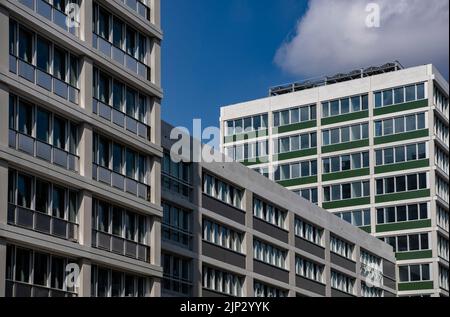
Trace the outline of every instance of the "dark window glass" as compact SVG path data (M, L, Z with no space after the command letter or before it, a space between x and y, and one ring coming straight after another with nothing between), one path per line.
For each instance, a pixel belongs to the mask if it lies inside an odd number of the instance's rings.
M342 99L341 102L341 114L346 114L350 112L350 99L346 98L347 99Z
M39 37L37 41L36 58L37 56L37 67L41 70L48 73L50 70L50 43L47 41Z
M118 145L119 144L114 144L113 147L113 168L114 172L121 174L124 172L122 172L123 156L123 150L122 146Z
M134 277L129 275L125 275L125 297L134 297L135 295L135 281Z
M27 103L21 101L19 104L18 119L18 125L19 123L18 130L22 133L31 136L32 134L32 119L33 107Z
M406 102L408 102L416 100L416 89L415 85L411 85L413 86L408 86L405 88L406 98Z
M395 150L395 159L397 163L404 162L405 160L405 149L402 145L401 147L397 147Z
M136 91L133 90L129 88L127 88L126 103L126 114L134 118L135 117L136 105L136 98L137 94Z
M47 286L48 274L48 256L44 254L39 253L35 253L34 256L34 277L33 284L37 285L46 286Z
M407 236L400 236L397 238L398 244L398 252L404 252L408 251L408 241Z
M402 192L406 191L406 177L404 176L400 176L396 178L396 192Z
M386 208L386 219L387 223L395 223L396 221L395 207L388 207L390 208Z
M400 282L409 282L409 271L407 266L402 266L404 267L399 267Z
M144 35L140 34L139 35L139 59L143 64L145 61L145 60L147 49L147 39Z
M72 85L74 87L78 87L78 79L79 73L78 62L78 58L72 55L70 55L70 76L69 81L70 79L70 85Z
M99 268L97 272L97 296L100 297L107 297L108 295L108 270L103 269Z
M17 26L15 22L11 20L10 19L9 26L9 51L11 55L16 55L16 28Z
M403 88L398 88L394 90L395 98L395 104L405 103L404 102L404 88L402 87Z
M110 102L110 78L106 75L105 74L100 72L99 75L99 100L104 103L109 104Z
M382 207L381 209L377 209L377 223L379 224L383 224L385 223L384 216L384 210Z
M385 179L385 193L387 194L394 193L395 191L395 179L393 178L389 178Z
M428 204L426 203L420 205L420 219L428 219Z
M348 199L352 198L351 195L351 184L345 184L343 185L342 186L342 199Z
M136 52L136 32L132 29L129 27L127 27L126 34L126 50L129 55L134 56L135 56Z
M122 235L122 209L118 208L119 207L115 207L113 208L112 221L112 232L113 234L121 237Z
M133 151L129 149L127 149L126 152L126 176L134 179L136 176L136 153Z
M410 281L412 282L416 281L420 281L421 279L421 275L420 270L421 272L421 266L419 265L411 265L410 268Z
M76 223L77 221L78 207L78 197L77 192L71 191L69 193L69 221L73 223Z
M48 213L49 205L49 200L50 186L47 182L39 181L41 180L36 180L36 205L35 210L39 212L47 214Z
M109 28L110 30L109 23L109 14L104 10L100 8L99 11L99 35L104 38L104 39L109 40Z
M418 144L418 159L425 159L426 157L426 144L424 143L420 143L422 144Z
M106 168L109 168L109 162L110 158L109 149L109 142L105 139L101 137L99 139L98 149L99 153L99 165Z
M407 210L406 206L401 206L397 207L397 222L403 222L408 220L407 217Z
M384 191L383 180L381 179L377 180L376 179L377 191L377 195L383 195L384 193Z
M411 221L418 220L418 206L416 205L409 205L408 208L408 220Z
M388 106L393 104L393 92L392 90L388 90L383 92L383 106Z
M15 98L14 96L10 94L9 97L9 129L15 130L16 127L15 122Z
M53 211L53 216L61 219L65 219L65 208L66 204L65 202L66 198L65 195L66 191L62 188L55 186L53 188L53 201L52 205Z
M53 144L54 146L59 148L65 150L66 146L66 131L67 121L63 119L56 117L54 119L53 140Z
M114 297L121 297L122 295L122 274L118 272L113 271L111 275L111 296Z
M417 190L417 176L416 174L414 175L409 175L407 176L408 184L408 191Z
M134 241L136 236L136 215L130 212L127 212L125 218L125 223L126 239Z
M409 236L409 251L415 251L419 250L419 235L413 235Z
M123 47L123 26L124 26L123 22L116 18L114 18L113 27L113 44L117 47L122 49Z
M31 177L19 174L17 184L17 205L26 208L31 208L31 199L32 201L31 193L32 181Z
M37 111L36 120L36 135L37 139L43 142L48 143L49 143L50 129L50 114L42 109L38 109Z
M407 159L408 161L417 160L417 147L414 143L414 145L407 146Z
M78 126L73 123L70 123L70 131L69 148L69 152L72 154L77 155L78 139Z
M19 33L19 58L30 64L32 63L32 49L33 37L32 33L27 31L24 29L20 28Z
M420 100L425 98L425 87L423 83L422 84L418 84L417 87L417 99Z
M31 256L29 251L18 248L16 250L15 275L15 281L27 283L30 283L30 258Z
M428 250L429 248L429 243L428 234L422 234L420 235L421 243L421 250Z
M54 63L53 68L53 73L55 77L63 81L67 80L66 79L66 52L63 50L56 47L54 49L54 55L53 59Z
M429 264L425 264L423 265L422 266L422 281L426 281L430 280L430 269Z
M98 229L103 232L108 233L109 233L110 220L109 219L109 205L106 203L102 202L98 202L98 208L97 212L98 216Z
M392 149L386 149L384 152L384 164L393 164L394 162L394 150Z
M383 151L381 150L376 150L376 165L379 166L383 165Z
M16 172L10 169L8 172L8 202L12 204L15 204L15 187L14 183Z
M419 173L419 189L423 189L427 188L427 175L425 173L421 173L420 175Z
M351 168L351 163L350 156L348 155L344 155L346 156L342 156L342 169L343 171L350 170Z

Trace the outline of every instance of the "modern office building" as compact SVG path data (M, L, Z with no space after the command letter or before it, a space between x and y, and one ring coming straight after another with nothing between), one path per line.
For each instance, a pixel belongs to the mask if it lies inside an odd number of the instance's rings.
M221 108L221 148L229 157L241 162L330 212L393 246L396 252L399 296L449 296L449 246L449 84L432 64L404 69L398 62L319 79L272 88L269 97Z
M176 129L178 138L174 140L170 138L173 128L162 122L162 145L164 149L164 157L162 163L162 202L164 213L162 224L162 264L164 273L162 296L204 296L286 297L317 297L326 296L345 297L358 296L367 297L396 296L395 256L392 247L329 213L263 176L239 163L225 162L223 154L214 153L214 163L195 162L193 153L199 153L200 144L193 142L186 148L191 150L180 154L177 148L171 147L182 139L189 140L189 136Z
M160 263L160 228L162 216L160 197L160 167L163 151L160 145L160 102L162 95L160 80L160 0L0 0L0 275L0 296L159 296L163 273ZM73 283L78 268L80 272L78 285Z

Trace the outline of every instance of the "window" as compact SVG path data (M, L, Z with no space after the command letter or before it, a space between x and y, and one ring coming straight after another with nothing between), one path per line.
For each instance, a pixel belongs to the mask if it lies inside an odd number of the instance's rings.
M354 294L354 288L355 280L341 273L332 270L331 273L331 287L338 290L345 292L345 293Z
M309 188L305 189L297 190L292 191L297 194L303 198L304 199L311 202L311 203L316 204L318 203L318 189L316 188Z
M297 256L295 266L296 274L305 278L316 281L316 282L323 283L323 276L324 266L315 263L311 261L305 259L301 257Z
M317 161L310 161L304 162L294 163L277 167L274 175L275 181L283 181L293 179L297 179L303 177L309 177L317 175Z
M30 64L32 63L33 39L33 34L30 32L21 27L19 29L19 39L18 37L19 45L19 58L26 62Z
M345 212L335 213L337 217L342 219L355 226L359 227L363 227L370 226L371 224L371 217L369 208L364 210L358 210Z
M419 83L421 84L412 85L404 87L400 87L386 90L374 93L375 99L375 107L378 108L390 106L404 103L405 101L408 102L425 99L425 83Z
M33 109L32 105L22 101L19 102L18 117L18 131L22 133L30 136L32 135L33 117Z
M220 200L225 203L233 206L239 209L242 209L242 203L243 191L227 183L223 182L217 178L207 174L205 174L203 178L204 186L204 193L213 197L216 199Z
M352 199L370 196L370 182L366 181L361 182L357 182L349 184L345 184L329 186L323 186L324 194L324 201L326 202L337 201L347 199ZM331 193L331 196L328 194Z
M326 146L336 144L345 143L362 140L368 138L368 124L359 124L350 127L336 128L337 129L326 130L322 132L323 138L323 145Z
M424 233L422 234L417 234L405 235L401 236L387 237L383 238L386 243L390 244L393 248L395 252L407 252L423 250L430 250L429 233Z
M256 115L252 117L242 118L238 118L240 119L226 121L225 125L227 127L226 131L226 136L230 136L257 131L264 130L268 128L268 114L263 114L259 115ZM277 118L275 116L275 121Z
M449 230L449 214L448 210L444 209L441 205L438 204L436 207L437 213L437 220L438 226L439 226L443 229L448 232Z
M323 234L323 229L322 229L303 220L299 218L295 218L294 228L295 234L296 236L301 238L318 245L322 246L323 244L322 238Z
M163 253L161 258L162 260L162 265L164 273L163 287L164 291L171 293L178 294L185 296L190 296L192 293L192 269L191 260L186 259L168 254Z
M37 61L36 66L41 70L48 73L50 72L51 58L51 43L46 40L38 36L37 43L36 55Z
M309 106L303 106L280 112L274 112L274 126L277 127L283 126L305 122L316 120L316 105Z
M349 98L345 98L338 100L323 102L322 107L323 118L331 117L346 114L352 112L358 112L362 110L368 110L368 95L363 95L361 96L356 96Z
M178 162L173 161L169 153L164 153L162 164L162 178L163 188L180 194L187 198L190 198L190 194L192 190L191 179L192 170L192 165L189 163L181 161L177 163Z
M220 246L227 249L240 253L242 253L243 234L236 231L226 226L215 223L209 220L203 219L203 240Z
M253 200L253 213L254 217L258 218L283 229L285 229L286 223L287 212L267 203L260 199L255 197Z
M96 265L92 265L91 274L91 297L146 297L148 292L147 289L147 282L146 278L125 273L113 271L113 270L102 268Z
M255 280L254 283L254 296L260 298L271 298L282 297L286 297L288 296L288 292L284 290L259 282Z
M282 269L286 269L286 265L287 253L286 251L272 245L255 239L253 243L254 259L265 263Z
M401 163L406 161L410 161L421 160L427 158L427 143L418 143L405 146L400 146L393 148L388 148L384 149L376 150L376 158L377 166L386 165L397 163Z
M72 261L68 259L54 256L49 254L24 249L17 246L7 245L7 260L8 268L6 278L8 282L16 284L18 282L28 284L30 288L22 291L28 292L28 296L42 296L49 297L54 296L53 292L58 291L59 295L70 297L76 295L73 288L69 287L66 282L66 278L69 280L65 269ZM16 286L14 293L11 293L11 296L19 297L24 296L24 293L20 293Z
M323 171L325 174L338 172L358 169L365 168L369 167L369 152L365 152L361 153L358 153L350 155L345 155L323 159Z
M187 210L177 207L166 202L163 202L163 211L162 232L162 236L164 240L169 241L176 244L187 248L191 248L192 234L192 211Z
M202 276L203 284L203 288L219 293L228 295L236 297L241 297L243 293L243 278L235 274L212 268L207 266L203 266Z
M404 176L405 175L400 176L376 180L377 194L378 195L390 194L399 192L420 190L428 188L427 179L427 173L421 173L419 174L415 174ZM406 179L406 184L404 183Z
M299 150L304 150L317 147L317 133L311 133L307 134L299 135L287 137L274 140L274 150L275 154L279 154L291 152Z
M426 121L424 112L419 114L417 114L399 117L392 119L388 119L377 121L375 123L375 136L377 137L386 136L419 130L426 129Z
M422 265L418 265L400 266L399 269L400 283L408 282L429 281L431 276L430 275L430 264L424 264Z
M353 260L353 257L354 245L351 244L343 240L332 235L330 238L330 251L348 259Z

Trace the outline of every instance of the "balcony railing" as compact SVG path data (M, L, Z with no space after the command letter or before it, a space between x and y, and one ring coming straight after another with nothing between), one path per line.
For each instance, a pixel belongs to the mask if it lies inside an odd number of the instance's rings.
M23 4L55 24L66 31L67 31L76 36L79 37L79 29L80 25L79 21L70 20L71 24L67 23L68 19L66 13L59 10L54 7L44 0L18 0Z
M93 229L92 234L92 247L100 249L110 252L135 259L145 262L150 263L150 247L136 242L132 241L113 235L99 231Z
M100 182L104 183L110 186L131 194L147 201L151 201L151 191L149 186L138 181L121 174L115 172L109 169L103 167L93 162L93 179Z
M122 2L128 6L131 9L136 12L142 17L147 20L150 21L150 8L141 1L139 0L122 0Z
M108 57L112 59L125 67L143 79L147 81L151 81L151 71L150 67L146 65L131 55L119 48L115 46L97 34L93 33L93 47L97 49Z
M61 80L46 72L39 69L35 66L29 63L24 61L11 54L9 60L10 72L14 73L27 80L75 104L78 104L79 100L79 96L80 90L77 88Z
M6 280L5 297L21 297L25 298L34 297L77 297L77 294L74 292L65 291L57 289L50 288L43 286L34 285L22 282L19 282L10 280Z
M119 126L124 129L145 139L150 140L151 136L151 128L147 125L116 109L111 106L104 103L94 98L93 101L93 112L103 118Z
M25 134L9 129L9 147L26 153L30 155L44 160L53 164L78 173L79 169L79 164L80 158L73 154L44 142L38 140Z
M42 213L12 204L8 204L8 224L28 229L45 234L71 241L76 242L78 241L78 224Z
M193 234L192 233L170 225L163 223L162 226L162 238L170 243L174 243L182 246L188 249L192 249Z

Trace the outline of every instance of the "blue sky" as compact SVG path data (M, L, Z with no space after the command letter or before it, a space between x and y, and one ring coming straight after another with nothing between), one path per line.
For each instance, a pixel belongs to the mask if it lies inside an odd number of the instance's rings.
M203 119L203 127L218 126L220 107L267 96L269 87L307 78L333 74L398 60L406 67L434 63L447 79L449 72L449 0L338 0L162 0L162 26L164 33L162 57L162 83L165 94L162 111L162 118L177 126L192 128L192 119L197 118ZM367 17L366 4L376 2L380 8L380 28L368 28L366 22Z
M162 0L162 25L164 33L162 67L162 79L165 95L162 112L163 119L175 125L191 128L193 118L201 118L204 126L218 126L220 106L267 96L269 86L285 83L299 77L286 74L275 64L274 57L277 50L295 28L296 22L305 11L307 1L286 0Z

